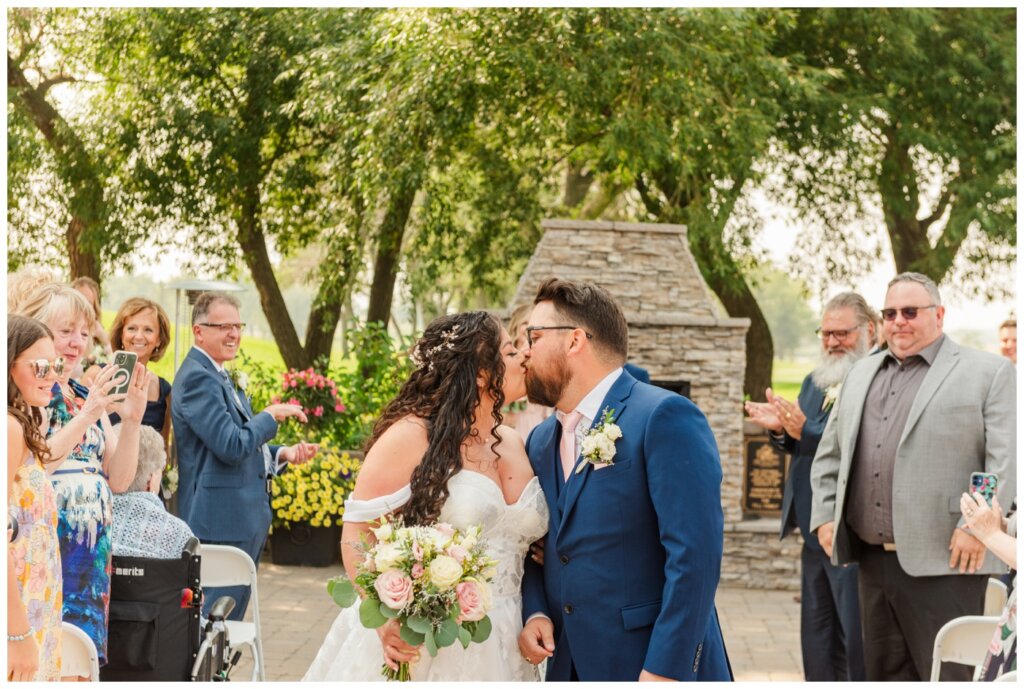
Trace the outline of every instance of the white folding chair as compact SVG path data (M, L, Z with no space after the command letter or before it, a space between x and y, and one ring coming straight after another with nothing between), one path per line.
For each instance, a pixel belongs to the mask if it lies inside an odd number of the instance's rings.
M97 650L93 641L82 629L68 622L62 622L61 657L61 674L65 677L69 676L86 677L92 682L100 682L98 658Z
M262 646L257 584L257 574L255 564L247 553L232 546L201 544L199 552L201 559L201 585L205 591L208 587L243 586L250 587L250 605L252 612L252 622L226 620L230 646L235 647L242 645L248 646L253 657L253 672L251 681L265 681L264 656Z
M1008 598L1007 587L1002 581L989 577L986 592L983 615L988 616L1000 616Z
M1017 676L1017 671L1013 670L998 676L993 680L996 682L1016 682Z
M949 621L937 633L933 648L933 660L930 681L938 681L942 662L954 662L972 666L979 666L984 662L989 644L998 624L999 616L963 616Z

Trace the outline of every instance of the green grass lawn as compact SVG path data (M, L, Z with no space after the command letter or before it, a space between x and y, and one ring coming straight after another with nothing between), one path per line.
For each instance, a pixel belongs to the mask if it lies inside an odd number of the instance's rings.
M790 401L795 401L799 392L803 380L814 367L813 362L797 362L781 360L775 360L773 367L773 379L772 386L773 392L780 395Z

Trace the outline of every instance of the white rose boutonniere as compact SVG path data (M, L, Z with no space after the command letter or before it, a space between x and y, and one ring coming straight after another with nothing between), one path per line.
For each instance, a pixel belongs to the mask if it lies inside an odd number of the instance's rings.
M581 454L585 461L580 463L575 472L577 474L581 473L588 464L601 465L613 465L616 452L615 441L622 437L621 429L614 422L614 410L606 408L599 423L588 430L581 443Z
M229 377L234 385L243 392L246 392L249 382L249 376L243 371L236 368L230 368L232 369L227 369Z
M822 411L825 411L831 408L837 400L842 386L841 382L831 386L825 390L824 399L822 407Z

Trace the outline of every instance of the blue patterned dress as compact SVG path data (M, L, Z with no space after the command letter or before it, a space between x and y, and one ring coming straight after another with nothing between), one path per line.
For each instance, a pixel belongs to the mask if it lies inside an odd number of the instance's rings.
M101 467L105 443L103 431L98 425L92 425L87 430L81 442L73 448L68 457L51 476L58 512L58 527L63 575L63 620L80 628L90 636L97 648L100 666L106 664L111 564L111 532L113 495ZM49 438L74 418L88 394L88 389L73 380L68 382L74 394L73 399L66 399L59 385L55 385L47 410L49 417Z

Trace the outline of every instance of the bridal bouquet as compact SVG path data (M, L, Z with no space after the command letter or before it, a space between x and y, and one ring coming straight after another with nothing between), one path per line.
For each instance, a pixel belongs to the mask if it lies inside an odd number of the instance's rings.
M366 594L359 607L360 620L365 627L376 629L391 619L399 620L401 638L413 646L424 645L431 656L436 656L438 649L460 642L465 649L472 642L480 643L487 639L491 631L491 622L487 615L491 605L490 581L494 574L495 562L486 555L478 525L461 532L443 521L430 526L404 526L400 520L392 521L385 516L378 527L371 529L376 539L374 546L367 546L354 583L343 575L328 581L328 592L340 607L350 607L358 598L356 587ZM384 665L383 673L389 680L410 681L409 664L401 663L397 672Z

